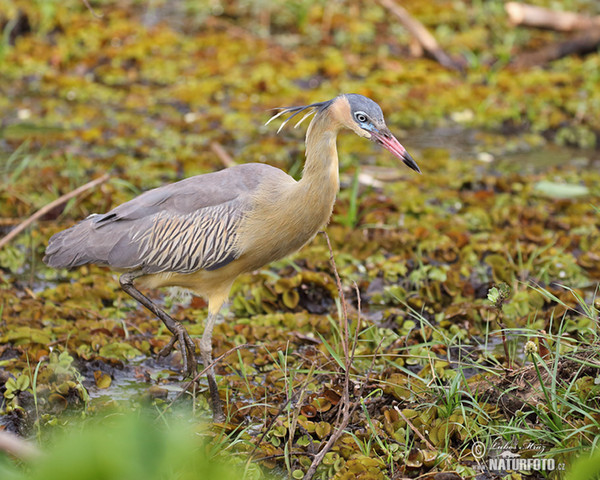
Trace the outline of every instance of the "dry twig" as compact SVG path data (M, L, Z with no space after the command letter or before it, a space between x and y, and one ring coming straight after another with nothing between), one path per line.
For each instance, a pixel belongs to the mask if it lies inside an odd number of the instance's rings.
M358 310L357 323L353 340L353 346L350 353L348 342L349 342L348 319L345 296L343 292L340 278L336 266L330 241L326 233L322 232L326 239L330 255L330 262L336 279L338 291L343 307L343 315L342 321L344 333L343 345L345 356L344 389L342 394L341 403L341 419L339 412L334 431L330 436L327 442L315 456L309 468L304 476L304 480L310 480L325 456L331 449L343 433L349 422L353 413L360 402L350 402L350 370L354 357L361 317L361 312L360 293L355 283L355 287L357 292L357 306ZM362 399L362 395L371 375L377 354L381 344L380 342L374 353L372 362L365 381L361 386L358 397Z
M211 150L217 155L225 167L231 167L237 165L237 164L229 154L223 147L219 142L213 141L210 145Z
M416 19L404 8L397 4L395 0L377 0L381 5L395 15L410 34L414 37L427 53L443 66L447 68L459 71L463 71L465 66L448 55L439 45L435 38L420 21Z
M414 425L402 412L397 406L394 406L394 408L397 412L418 437L424 442L428 449L435 451L436 450L435 448L422 434Z
M346 363L349 357L348 346L349 341L348 318L345 296L343 292L342 284L336 266L330 240L326 232L322 231L327 243L330 255L330 263L336 280L336 284L342 305L343 314L342 317L342 329L344 336L344 341L341 343L344 351ZM346 371L349 371L349 365L346 365Z
M4 452L22 460L27 460L40 456L40 451L32 444L17 436L6 431L0 431L0 451Z
M83 2L95 18L99 19L103 18L104 15L103 14L99 14L94 10L89 2L89 0L83 0Z
M552 10L537 6L515 2L509 2L504 5L510 21L514 25L523 25L531 27L544 28L565 32L581 30L585 30L596 27L600 27L600 16L591 17L572 12Z
M535 51L523 53L515 58L511 63L512 66L518 68L526 68L534 66L540 66L552 61L574 54L582 54L592 52L596 50L600 44L600 28L596 27L582 31L569 39L547 45Z
M342 317L341 321L343 334L342 347L344 351L345 359L344 386L341 399L341 419L339 412L335 430L330 436L328 440L314 458L309 468L304 476L304 480L311 480L317 468L327 453L341 436L349 422L351 414L350 406L351 408L349 389L349 375L354 349L351 356L349 352L349 344L348 315L346 306L346 302L340 278L336 266L332 247L327 232L321 232L324 236L328 246L330 257L330 262L336 281L339 296L342 303Z
M572 12L552 10L536 6L514 2L509 2L504 6L512 25L523 25L531 27L550 29L565 32L578 32L574 36L545 46L534 51L518 55L511 63L512 67L523 68L539 66L572 54L583 54L595 51L600 43L600 16L591 17Z
M82 193L99 185L107 181L111 177L107 174L106 174L62 196L43 207L11 231L3 238L0 241L0 248L4 247L8 243L34 222L56 207L66 202Z

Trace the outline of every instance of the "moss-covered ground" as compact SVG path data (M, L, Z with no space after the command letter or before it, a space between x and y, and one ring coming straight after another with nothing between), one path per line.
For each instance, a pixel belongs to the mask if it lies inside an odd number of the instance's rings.
M560 33L509 26L501 1L409 1L401 3L429 28L449 54L466 59L465 72L449 71L428 58L410 56L411 37L383 7L369 1L101 1L92 5L103 17L97 18L80 2L10 0L0 6L0 232L6 233L56 198L108 172L111 180L55 209L0 250L0 427L35 439L46 449L49 433L84 417L84 423L148 408L163 420L170 413L192 420L206 455L240 465L251 479L285 474L300 479L339 423L345 384L343 321L346 313L354 360L348 376L350 419L316 471L317 478L562 478L563 470L597 443L600 427L598 322L600 267L600 53L570 56L541 67L514 69L510 62L514 57L565 37ZM327 100L345 91L368 95L381 105L389 126L422 168L422 176L397 164L389 153L349 133L338 139L342 187L327 231L347 302L344 310L323 235L294 255L239 279L213 335L215 357L242 345L218 363L216 371L228 421L211 427L205 380L183 393L179 353L157 361L156 354L170 339L161 323L120 290L116 272L92 265L72 271L49 269L40 261L50 236L95 212L102 213L150 188L226 167L222 149L235 162L263 162L301 176L304 130L264 125L273 108ZM174 292L147 292L185 325L195 339L202 335L207 304L201 298L179 298ZM493 456L509 450L523 458L553 459L556 468L513 472L488 467ZM537 2L600 15L595 1Z

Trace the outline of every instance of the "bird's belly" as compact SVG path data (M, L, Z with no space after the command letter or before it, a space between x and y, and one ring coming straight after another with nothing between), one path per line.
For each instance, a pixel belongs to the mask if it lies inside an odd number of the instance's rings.
M218 312L221 306L228 296L232 285L237 276L245 271L242 264L236 260L221 268L214 270L201 270L191 273L165 272L141 276L135 281L141 286L145 288L179 287L189 290L195 294L203 297L207 299L209 303L209 309L214 313Z

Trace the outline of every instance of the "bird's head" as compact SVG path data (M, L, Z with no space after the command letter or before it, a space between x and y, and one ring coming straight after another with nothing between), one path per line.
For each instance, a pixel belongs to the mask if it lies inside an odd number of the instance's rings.
M367 97L357 94L346 94L337 97L333 100L330 107L332 115L345 127L362 137L367 138L385 148L402 161L410 168L420 173L420 169L411 156L390 131L386 125L382 110L377 103Z
M290 120L302 112L306 113L296 125L297 126L312 114L328 113L333 127L346 127L361 137L369 139L385 148L402 161L410 168L420 173L420 169L411 156L390 131L386 125L382 110L377 103L367 97L357 94L343 94L331 100L304 106L284 108L269 120L267 124L276 118L287 113L293 114L283 122L278 131Z

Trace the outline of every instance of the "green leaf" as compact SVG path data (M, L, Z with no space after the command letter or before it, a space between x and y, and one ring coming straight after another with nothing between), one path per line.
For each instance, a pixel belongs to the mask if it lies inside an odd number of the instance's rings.
M494 287L492 287L488 292L487 297L490 302L494 304L495 304L499 301L500 295L498 288Z
M574 480L592 480L597 478L600 473L600 448L596 448L591 455L584 454L575 462L570 470L569 474L564 477Z
M73 361L73 357L66 351L64 351L59 355L58 360L59 365L66 367L70 366Z
M589 190L586 186L575 184L571 184L546 181L541 181L534 184L534 189L536 192L548 197L554 198L565 199L574 198L587 195L589 194Z
M435 281L445 282L447 278L447 275L445 270L441 268L435 267L430 270L430 271L428 275L431 280L437 280Z
M135 347L123 342L115 343L108 344L100 348L99 355L105 357L109 358L126 359L131 359L142 354Z
M5 394L4 394L6 398L9 398L8 395L11 394L17 390L17 386L16 381L14 378L11 377L6 381L5 386L5 390L6 388Z
M17 390L22 391L26 391L30 384L30 380L28 376L24 375L20 375L16 380L16 386Z
M321 439L325 438L327 436L331 433L331 424L327 422L319 422L316 426L315 432L319 437Z

